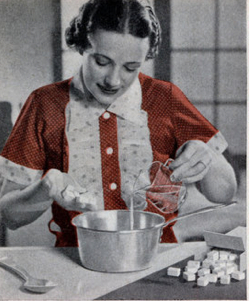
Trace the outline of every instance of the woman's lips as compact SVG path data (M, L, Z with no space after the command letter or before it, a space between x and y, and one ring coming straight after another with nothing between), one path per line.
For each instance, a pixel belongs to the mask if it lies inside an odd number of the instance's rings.
M106 87L99 84L97 84L98 87L102 92L103 93L107 94L112 95L116 94L119 90L119 88L115 89L111 89Z

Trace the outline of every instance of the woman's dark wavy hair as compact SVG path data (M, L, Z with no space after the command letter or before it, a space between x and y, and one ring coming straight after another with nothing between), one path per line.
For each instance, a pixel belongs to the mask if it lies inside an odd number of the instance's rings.
M146 58L148 59L153 58L157 55L161 39L161 30L159 22L151 6L149 5L143 5L137 0L90 0L80 8L79 13L71 22L69 27L66 29L65 36L66 42L68 46L77 50L81 55L90 46L88 38L88 33L94 33L96 29L101 29L109 31L114 31L120 33L128 33L136 37L143 38L149 37L150 44L149 51Z

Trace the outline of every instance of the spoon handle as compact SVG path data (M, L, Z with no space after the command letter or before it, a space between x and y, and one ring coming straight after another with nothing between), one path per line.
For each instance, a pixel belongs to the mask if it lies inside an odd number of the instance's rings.
M14 272L18 275L23 279L26 281L30 278L30 276L26 270L20 266L16 264L13 260L8 258L9 257L3 257L5 258L0 258L0 266L1 266Z
M178 220L184 219L188 217L189 217L203 213L211 212L212 211L222 208L232 206L237 204L237 202L231 202L233 203L225 204L220 204L215 206L211 206L197 210L197 211L190 212L177 217L167 221L168 222L164 223L163 227L165 227L174 222Z

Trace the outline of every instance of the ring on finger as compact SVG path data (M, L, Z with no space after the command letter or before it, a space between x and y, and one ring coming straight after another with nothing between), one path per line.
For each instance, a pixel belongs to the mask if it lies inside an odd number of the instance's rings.
M199 161L198 164L201 163L204 167L205 170L207 168L207 166L203 161Z

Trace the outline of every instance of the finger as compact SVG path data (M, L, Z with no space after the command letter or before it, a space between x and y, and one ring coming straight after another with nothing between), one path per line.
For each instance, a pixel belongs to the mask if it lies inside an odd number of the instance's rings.
M87 202L85 201L83 202L81 198L81 196L74 198L74 202L72 202L71 206L71 210L82 211L82 212L87 211L92 211L97 210L97 208L96 204Z
M189 163L190 168L196 166L200 161L204 166L205 164L205 167L210 165L211 161L212 161L212 157L210 153L205 150L201 151L197 151L190 159L188 163Z
M207 173L209 169L208 165L204 170L199 173L195 175L184 178L182 181L184 184L190 184L201 181Z
M194 144L190 143L191 144L186 144L183 150L169 166L170 169L174 170L183 164L189 161L191 157L195 154L197 150L196 151L196 146Z
M194 166L190 166L190 162L188 162L184 164L175 170L170 177L170 178L172 182L184 181L184 179L195 176L203 172L203 171L209 167L209 165L210 164L206 165L201 161L197 162Z
M197 168L197 172L202 171L206 166L210 166L210 165L212 161L212 156L210 152L208 152L206 148L204 149L200 149L193 153L189 160L184 163L176 168L173 172L170 178L172 182L173 181L178 181L180 180L187 175L189 175L188 172L196 172ZM180 155L180 156L184 155L184 153ZM201 165L205 165L203 167L203 169ZM192 168L195 167L194 169Z

